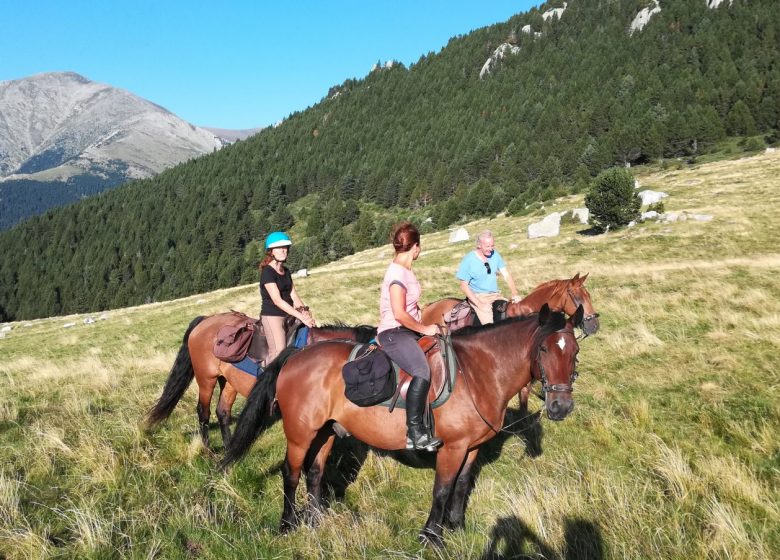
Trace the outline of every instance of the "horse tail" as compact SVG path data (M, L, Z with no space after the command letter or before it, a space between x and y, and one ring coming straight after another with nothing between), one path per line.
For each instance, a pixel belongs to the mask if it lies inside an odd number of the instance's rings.
M207 317L197 316L190 324L185 333L179 350L163 390L162 394L150 411L147 417L149 428L168 418L190 384L194 376L194 372L188 346L188 340L192 330Z
M278 417L273 415L273 405L275 400L277 379L282 368L291 355L300 350L293 347L288 347L279 354L263 371L251 391L244 407L236 423L234 432L225 451L225 455L219 465L223 469L241 459L248 451L252 444L262 432L275 423Z

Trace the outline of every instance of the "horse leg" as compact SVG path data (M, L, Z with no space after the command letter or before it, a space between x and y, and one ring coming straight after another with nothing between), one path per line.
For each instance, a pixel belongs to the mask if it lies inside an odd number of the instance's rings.
M436 468L436 473L433 491L433 499L430 514L419 536L421 541L426 541L437 547L443 546L443 540L442 536L444 515L447 503L450 497L451 492L467 453L465 449L448 449L446 445L437 451Z
M530 384L523 387L518 395L519 401L519 409L523 416L527 415L528 407L528 403L530 392Z
M454 485L445 515L444 524L449 529L462 529L465 524L465 511L469 495L472 488L473 475L475 469L473 469L478 453L479 449L474 449L469 452Z
M211 401L216 383L216 378L206 379L204 386L199 384L199 394L198 403L196 408L199 420L200 433L204 447L209 450L209 431L210 409Z
M223 445L226 449L229 444L231 435L229 426L231 421L231 410L237 396L237 390L229 383L227 383L224 377L219 377L220 392L220 396L217 403L216 413L222 435Z
M281 521L280 522L280 532L286 533L294 529L298 525L298 520L295 509L296 503L296 490L299 482L301 471L307 451L307 447L296 444L288 440L287 452L283 468L284 503Z
M322 499L323 480L326 462L335 441L335 434L330 426L326 426L317 435L310 448L304 463L306 471L306 476L308 499L306 517L309 523L316 526L324 511L324 503Z

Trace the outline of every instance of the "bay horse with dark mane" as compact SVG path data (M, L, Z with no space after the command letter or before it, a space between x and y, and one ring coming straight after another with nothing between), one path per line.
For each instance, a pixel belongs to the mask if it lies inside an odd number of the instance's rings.
M479 328L468 328L451 336L459 367L455 384L448 402L433 410L436 435L444 441L437 453L432 506L420 538L441 546L443 527L462 528L474 464L481 445L501 431L509 400L534 377L543 383L547 416L560 421L573 410L572 390L578 346L573 327L582 320L583 311L581 305L568 322L563 313L552 312L544 305L539 314L528 318L511 319ZM296 353L288 349L270 365L253 389L239 420L222 464L227 466L244 455L258 435L270 425L266 420L275 402L279 405L288 449L283 467L284 503L280 529L287 532L297 525L296 490L302 470L306 471L309 513L314 519L323 510L322 489L324 469L335 438L334 423L338 423L359 440L379 449L400 450L406 449L406 428L404 414L392 414L386 406L358 407L346 399L342 370L354 343L330 341L310 346Z
M151 427L168 418L194 378L198 386L198 397L197 412L202 440L205 447L209 449L209 426L211 402L216 385L220 385L220 395L215 409L224 444L227 448L230 437L231 410L237 395L248 396L257 378L215 357L213 351L218 331L229 324L235 326L247 320L245 315L234 313L222 313L206 317L198 316L189 325L161 395L147 416L147 423ZM362 325L354 327L339 323L309 329L306 344L335 339L369 342L376 334L376 328ZM288 333L288 347L292 342L295 325L286 325Z

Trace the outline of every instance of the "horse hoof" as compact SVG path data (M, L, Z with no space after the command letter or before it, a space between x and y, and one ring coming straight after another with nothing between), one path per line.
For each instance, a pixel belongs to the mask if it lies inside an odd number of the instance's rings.
M418 537L419 541L424 545L429 544L436 548L443 548L444 544L443 537L439 534L427 529L423 529L420 533Z
M279 531L282 535L288 534L293 531L297 528L297 521L283 520L280 522Z

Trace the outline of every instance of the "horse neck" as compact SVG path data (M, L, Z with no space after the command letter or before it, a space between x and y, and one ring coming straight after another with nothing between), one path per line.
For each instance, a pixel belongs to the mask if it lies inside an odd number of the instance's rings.
M316 327L311 330L311 337L313 342L337 339L350 339L354 338L354 329L343 327L330 327L318 328Z
M561 311L565 305L567 294L568 281L554 280L540 285L532 292L520 301L518 305L530 309L534 312L538 311L544 303L548 304L553 311Z
M472 334L454 339L456 350L460 356L465 356L460 360L465 366L465 374L469 376L469 381L483 388L484 393L500 398L490 397L496 402L506 403L530 382L533 352L538 344L540 332L537 317L508 322L476 331Z

